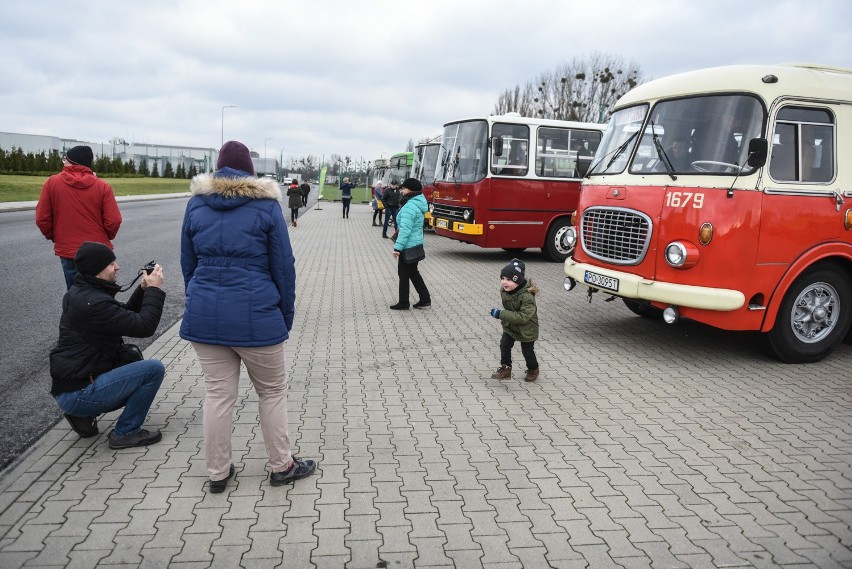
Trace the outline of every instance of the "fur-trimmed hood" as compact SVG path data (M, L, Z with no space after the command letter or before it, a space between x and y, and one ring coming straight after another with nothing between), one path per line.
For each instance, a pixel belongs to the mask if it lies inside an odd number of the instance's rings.
M190 185L191 194L195 196L201 196L208 205L217 209L228 209L239 206L249 200L256 200L269 199L280 201L283 196L276 180L268 178L259 178L251 176L230 177L211 174L201 174L192 179Z

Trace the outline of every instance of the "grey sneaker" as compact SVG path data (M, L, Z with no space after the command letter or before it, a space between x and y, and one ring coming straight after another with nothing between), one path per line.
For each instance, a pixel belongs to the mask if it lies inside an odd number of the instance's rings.
M307 459L303 459L293 456L293 464L289 470L277 473L273 472L270 476L270 484L273 486L280 486L308 476L315 471L317 464L314 460Z
M123 436L119 436L115 435L114 430L109 436L109 447L112 449L121 449L141 446L145 446L159 442L162 438L161 431L150 432L146 429L142 429L134 434Z

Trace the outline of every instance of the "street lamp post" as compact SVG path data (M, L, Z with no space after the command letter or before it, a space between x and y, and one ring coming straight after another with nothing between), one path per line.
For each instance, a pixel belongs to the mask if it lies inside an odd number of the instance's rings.
M226 105L221 107L221 139L220 148L224 143L224 110L227 108L236 108L236 105Z

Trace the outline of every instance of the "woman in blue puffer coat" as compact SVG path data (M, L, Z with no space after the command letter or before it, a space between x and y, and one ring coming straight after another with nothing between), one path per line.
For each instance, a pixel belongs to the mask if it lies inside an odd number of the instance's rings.
M389 306L393 310L406 310L410 308L409 295L409 283L413 284L419 296L418 302L414 304L414 308L421 309L431 306L431 299L429 291L418 269L419 261L407 263L401 254L403 250L424 244L423 226L425 213L428 209L428 204L422 193L422 187L419 181L413 178L408 178L401 184L401 208L397 214L396 221L398 233L394 247L393 256L398 259L399 291L399 303Z
M182 229L181 264L186 290L186 304L179 335L192 343L204 372L206 393L203 411L203 424L210 493L222 492L236 472L230 456L233 410L237 398L241 363L245 363L249 376L259 396L260 423L271 469L270 484L277 486L307 476L317 467L314 461L300 459L292 455L287 422L287 379L284 346L293 324L295 297L295 261L280 203L281 191L275 180L255 177L249 149L239 142L229 140L220 150L216 173L194 177L190 186L192 196L187 205Z

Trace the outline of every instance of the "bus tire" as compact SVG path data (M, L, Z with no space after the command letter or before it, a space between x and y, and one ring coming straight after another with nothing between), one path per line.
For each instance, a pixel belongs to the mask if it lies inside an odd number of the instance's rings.
M641 301L634 299L626 298L622 298L623 302L628 309L635 314L641 317L654 320L658 320L662 319L663 310L656 307L645 301Z
M566 217L556 220L548 230L544 247L542 249L552 262L563 262L569 257L573 250L573 247L568 247L565 241L565 236L570 226L570 219Z
M775 357L786 363L812 363L822 359L832 352L848 333L852 318L852 283L848 272L835 264L826 264L811 268L794 281L783 298L774 326L767 334L768 347Z

